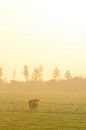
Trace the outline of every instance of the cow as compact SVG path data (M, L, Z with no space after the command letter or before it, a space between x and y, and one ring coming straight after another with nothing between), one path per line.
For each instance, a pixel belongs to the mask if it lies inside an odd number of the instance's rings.
M30 111L37 111L39 100L40 99L35 99L37 98L33 99L30 99L28 102L29 107Z

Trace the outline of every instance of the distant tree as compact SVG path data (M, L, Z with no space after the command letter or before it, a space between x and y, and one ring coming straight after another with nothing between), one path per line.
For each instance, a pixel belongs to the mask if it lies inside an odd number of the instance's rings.
M32 80L36 81L39 80L39 69L38 68L34 68L34 70L32 74Z
M68 80L72 78L70 71L68 71L70 70L66 71L65 78Z
M16 75L16 71L13 71L13 79L15 80Z
M42 81L43 79L43 66L41 65L40 64L38 68L39 70L39 80Z
M0 68L0 80L2 80L3 72L3 70L1 66Z
M36 67L35 67L33 72L32 75L32 80L38 81L42 81L42 78L43 68L41 64L38 68Z
M53 72L53 76L54 80L57 80L60 76L60 72L57 67L56 67Z
M25 80L26 81L30 80L29 79L29 69L27 65L25 65L24 68L23 72Z

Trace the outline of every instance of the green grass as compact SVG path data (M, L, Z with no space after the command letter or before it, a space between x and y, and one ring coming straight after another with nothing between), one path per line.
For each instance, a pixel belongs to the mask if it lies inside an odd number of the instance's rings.
M24 93L18 94L13 94L7 93L9 94L0 94L0 130L86 130L86 97L77 95L78 96L64 96L56 95L52 95L34 94L34 95L35 97L38 96L40 100L39 107L37 112L29 112L28 105L27 101L33 94L22 94ZM77 111L76 112L76 108L78 105L79 110Z

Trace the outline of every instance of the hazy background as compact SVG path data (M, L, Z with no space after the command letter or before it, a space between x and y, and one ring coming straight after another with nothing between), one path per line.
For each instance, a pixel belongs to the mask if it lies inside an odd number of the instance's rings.
M86 76L86 22L86 1L84 0L71 0L73 1L65 0L42 0L14 0L0 0L0 66L3 67L5 72L8 77L8 74L10 79L12 74L14 70L18 71L18 78L21 79L22 77L21 75L23 66L26 64L30 65L31 70L32 69L36 66L40 64L42 64L44 67L45 78L49 78L50 73L53 67L57 66L61 71L61 73L63 73L67 70L69 69L71 71L72 75L82 75Z

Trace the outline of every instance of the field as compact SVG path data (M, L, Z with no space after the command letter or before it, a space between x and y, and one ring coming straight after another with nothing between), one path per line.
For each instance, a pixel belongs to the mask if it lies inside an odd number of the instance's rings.
M0 93L0 130L86 130L86 96L82 95L68 95L50 94L41 94L33 93L35 94L29 93ZM40 101L39 104L38 111L36 112L29 112L28 103L28 99L32 97L33 94L35 96L33 97L38 97Z

